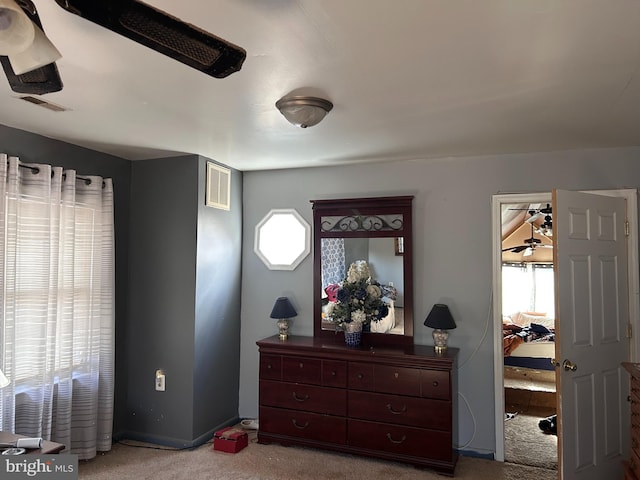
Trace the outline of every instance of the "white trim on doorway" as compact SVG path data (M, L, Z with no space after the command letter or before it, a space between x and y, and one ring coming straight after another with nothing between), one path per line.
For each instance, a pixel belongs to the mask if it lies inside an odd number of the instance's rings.
M502 298L501 267L502 263L501 248L501 213L503 204L532 203L551 203L552 192L544 193L528 193L496 194L492 196L493 295L494 355L495 413L495 429L496 435L495 460L504 462L504 413L505 409L504 400L504 368L502 340L502 317L501 312ZM638 251L638 203L636 189L619 189L617 190L594 190L585 192L595 194L625 197L627 207L627 219L629 223L628 252L629 290L628 294L629 316L632 327L633 335L630 342L630 361L638 361L640 357L640 323L639 319L640 309L640 275Z

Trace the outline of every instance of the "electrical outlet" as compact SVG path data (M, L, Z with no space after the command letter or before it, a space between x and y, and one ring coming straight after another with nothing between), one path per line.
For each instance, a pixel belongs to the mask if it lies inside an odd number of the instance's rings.
M165 391L165 375L163 371L161 370L156 370L155 381L155 390L158 391Z

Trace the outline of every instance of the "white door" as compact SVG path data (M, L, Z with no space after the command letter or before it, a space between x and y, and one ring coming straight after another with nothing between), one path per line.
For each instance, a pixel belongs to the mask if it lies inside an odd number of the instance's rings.
M629 346L627 337L628 313L628 301L627 250L625 232L625 199L554 189L553 200L554 257L556 281L556 334L557 388L560 393L558 417L559 463L560 478L564 480L597 480L622 478L622 460L628 449L629 428L628 423L628 376L619 364L629 359Z

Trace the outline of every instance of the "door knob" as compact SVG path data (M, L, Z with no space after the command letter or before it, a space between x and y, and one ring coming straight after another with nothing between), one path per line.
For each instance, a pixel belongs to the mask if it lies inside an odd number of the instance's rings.
M575 372L577 369L577 365L571 362L570 360L566 359L565 358L562 365L565 371L570 371Z

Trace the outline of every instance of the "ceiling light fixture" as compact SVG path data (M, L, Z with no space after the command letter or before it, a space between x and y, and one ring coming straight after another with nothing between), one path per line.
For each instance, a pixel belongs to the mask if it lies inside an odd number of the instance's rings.
M328 100L316 97L304 96L294 96L283 98L277 101L275 105L282 114L291 124L304 128L316 125L332 110L333 104Z
M12 0L0 0L0 54L8 56L15 75L21 75L57 61L61 58L61 54L45 35L43 31L31 21L23 9L24 7L30 14L35 14L35 7L30 1L18 0L20 5Z
M45 35L35 6L31 0L0 0L0 60L12 90L20 93L37 94L44 94L61 90L62 84L55 62L61 58L61 54Z

